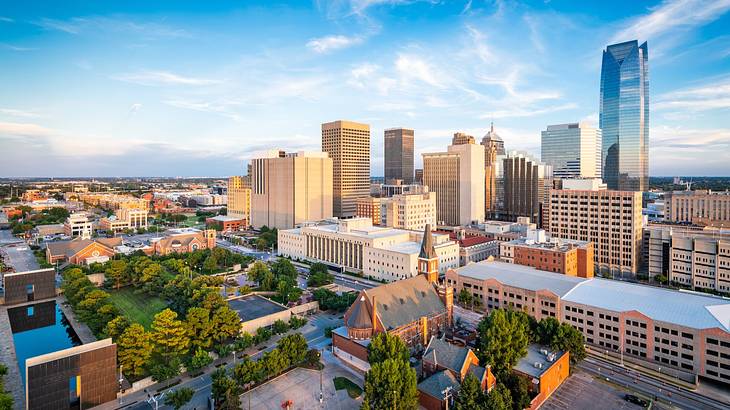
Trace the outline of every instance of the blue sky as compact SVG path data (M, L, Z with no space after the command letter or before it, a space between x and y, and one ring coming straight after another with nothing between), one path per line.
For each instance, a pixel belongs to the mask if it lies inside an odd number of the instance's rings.
M372 175L382 175L383 128L399 126L415 128L417 166L421 163L420 153L444 150L454 132L463 131L481 138L492 120L508 148L539 153L540 131L550 124L597 120L601 51L607 44L634 39L649 42L651 104L650 175L730 175L730 0L706 1L693 0L601 2L551 1L419 1L377 0L277 2L130 1L120 2L0 1L0 176L223 176L243 173L243 162L258 151L277 147L289 151L320 148L320 123L338 119L350 119L371 124Z

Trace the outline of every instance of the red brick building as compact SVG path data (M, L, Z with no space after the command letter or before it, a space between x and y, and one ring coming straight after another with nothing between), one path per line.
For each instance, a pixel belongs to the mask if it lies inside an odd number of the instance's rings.
M85 239L77 238L69 241L49 242L46 248L46 259L48 263L53 264L57 262L61 263L80 264L89 264L95 262L104 262L113 257L115 253L114 247L122 245L122 238L107 238Z
M204 249L213 249L216 245L216 234L215 230L200 230L192 228L182 228L168 231L168 235L158 240L152 242L150 252L151 254L166 255L173 253L182 253L191 252Z
M529 409L533 410L539 408L558 388L569 377L569 352L564 352L560 351L556 352L551 351L547 348L535 344L528 346L527 355L520 359L516 366L513 368L513 372L518 375L527 379L530 390L535 396L531 402Z
M248 226L248 222L246 218L240 218L223 215L219 215L214 217L206 218L206 225L211 228L214 227L218 230L222 232L229 232L245 230Z

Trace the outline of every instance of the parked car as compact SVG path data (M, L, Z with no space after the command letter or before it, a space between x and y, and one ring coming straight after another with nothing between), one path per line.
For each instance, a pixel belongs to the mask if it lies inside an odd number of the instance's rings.
M624 396L624 400L637 405L641 406L645 408L649 405L649 402L635 395L631 394L627 394Z

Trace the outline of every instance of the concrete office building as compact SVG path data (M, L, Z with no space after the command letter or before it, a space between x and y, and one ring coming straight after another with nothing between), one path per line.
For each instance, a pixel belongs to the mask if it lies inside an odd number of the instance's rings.
M279 231L278 250L279 254L291 258L323 263L352 272L361 272L367 277L371 277L391 282L414 276L417 271L418 254L423 236L422 232L372 226L371 218L352 218L337 221L333 223L323 223L303 226L299 228ZM459 260L459 249L457 244L449 239L448 235L433 234L434 247L438 256L441 274L451 267L457 267Z
M85 212L78 212L70 214L64 224L64 234L71 237L79 237L82 239L91 239L94 229L92 220L90 220L89 215Z
M400 128L392 128L384 130L384 176L386 183L391 180L402 180L405 184L409 184L413 183L414 173L414 132L412 129Z
M248 181L241 176L232 176L228 178L227 197L227 215L235 218L244 219L248 222L250 222L251 212L251 194L250 181Z
M424 186L421 184L405 184L398 180L392 181L392 183L379 185L378 194L381 197L391 197L395 195L408 194L413 194L424 193Z
M550 191L550 223L549 230L553 237L564 239L593 242L596 271L603 274L631 276L637 272L640 266L642 257L642 196L640 192L626 191L612 191L598 188L602 185L597 181L591 186L596 189L585 189L590 181L581 180L577 181L565 180L563 186L566 189Z
M357 201L357 217L370 217L375 225L410 230L423 230L426 224L436 226L436 194L428 191L427 186L421 186L421 193L403 194L385 198L362 198Z
M680 227L675 228L664 226L650 226L644 229L645 246L648 246L648 272L650 277L664 276L671 282L693 289L715 291L730 294L730 233L719 233L708 231L689 231Z
M547 201L548 190L552 187L552 166L543 164L525 152L512 151L505 156L497 159L502 164L496 168L497 204L497 219L513 221L520 217L529 217L530 221L542 227L541 209Z
M568 123L570 124L549 125L546 130L541 132L541 162L553 166L553 175L557 178L601 178L601 130L591 127L585 123Z
M533 267L537 269L564 274L570 276L576 276L590 279L594 274L594 247L592 242L570 240L555 238L549 238L544 230L529 229L525 237L505 242L501 242L499 251L500 261Z
M493 123L491 123L490 130L482 139L481 144L485 150L485 215L489 218L496 214L497 210L497 187L496 183L497 163L498 156L504 156L505 152L504 143L501 137L495 132Z
M480 222L484 219L484 147L476 144L466 144L462 145L450 145L444 153L423 153L424 172L423 183L436 194L437 208L437 222L442 225L467 225L475 221Z
M331 218L333 213L333 161L323 152L302 152L286 154L280 151L271 151L267 155L252 160L251 225L257 228L265 225L271 228L290 229L302 222L320 220Z
M649 167L648 163L649 135L649 87L648 46L646 42L640 45L634 40L618 44L609 45L603 52L600 87L599 127L602 131L602 169L603 179L611 190L634 191L648 191Z
M623 353L624 360L648 367L661 367L663 373L693 382L700 376L730 385L730 301L722 298L599 278L586 279L538 270L530 267L493 261L486 261L447 271L445 281L447 286L453 286L456 295L464 288L481 300L488 313L493 309L511 307L524 311L538 320L548 317L553 317L564 323L568 323L583 333L587 344L595 350L617 357Z
M710 190L699 190L695 191L677 191L665 193L665 220L672 222L681 222L690 223L698 225L730 228L730 192L726 191L722 192L714 192Z
M472 136L464 133L458 132L454 134L452 140L452 145L454 145L475 144L476 139Z
M355 216L357 199L369 196L370 178L370 125L347 121L336 121L322 124L322 151L327 153L333 162L333 203L332 210L333 216L343 218Z

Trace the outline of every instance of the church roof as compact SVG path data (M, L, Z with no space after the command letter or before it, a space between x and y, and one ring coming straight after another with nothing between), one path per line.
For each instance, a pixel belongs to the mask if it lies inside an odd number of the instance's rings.
M372 320L369 313L366 305L364 296L361 296L359 300L354 304L347 321L347 327L357 329L367 329L373 327Z
M430 224L426 224L424 231L419 258L426 259L433 259L437 258L433 243L433 237L432 237Z
M374 296L375 298L377 315L386 330L394 329L417 321L422 317L428 317L447 312L446 308L436 291L424 275L418 275L413 277L383 285L364 291L372 303ZM351 316L355 316L354 307Z

